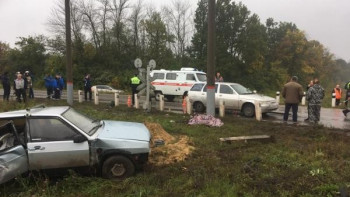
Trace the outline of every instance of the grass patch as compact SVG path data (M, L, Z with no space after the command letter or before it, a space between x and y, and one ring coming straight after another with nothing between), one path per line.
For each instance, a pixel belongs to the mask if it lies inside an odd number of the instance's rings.
M81 112L98 119L106 119L142 122L152 122L161 124L164 129L173 136L186 135L190 137L192 144L195 148L188 159L184 161L162 166L146 165L144 169L134 176L123 181L109 181L97 177L80 175L72 171L68 174L61 177L50 177L46 175L22 177L0 186L0 196L137 196L141 197L150 196L281 196L334 196L339 195L339 187L346 191L350 185L350 140L345 132L326 128L321 126L295 126L266 122L258 122L253 119L226 116L223 120L224 126L218 128L199 125L190 126L186 124L189 119L187 115L158 112L154 110L148 114L142 110L130 109L123 106L115 108L105 104L96 106L91 103L75 103L74 108ZM270 142L256 141L224 143L220 142L218 138L246 135L261 135L264 134L274 136L274 141ZM6 105L1 104L1 110L6 111L33 106L43 101L48 105L66 105L65 101L52 101L40 100L29 102L28 106L11 102Z

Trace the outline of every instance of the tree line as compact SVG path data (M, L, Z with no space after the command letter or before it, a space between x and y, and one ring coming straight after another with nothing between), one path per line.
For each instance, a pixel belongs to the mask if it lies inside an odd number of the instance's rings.
M191 11L191 7L186 0L173 1L172 4L158 10L151 6L145 6L143 1L139 0L134 4L129 0L101 0L95 1L80 0L71 2L72 48L74 87L81 88L83 76L90 72L95 84L108 84L118 88L124 89L128 88L130 78L136 70L133 63L136 58L141 58L145 65L151 59L156 59L158 69L178 69L182 67L194 67L200 70L206 71L207 50L207 0L199 0L195 12ZM303 86L314 77L320 78L322 83L331 88L337 83L342 84L349 80L350 68L350 63L342 59L336 59L334 55L318 41L308 39L305 33L294 24L289 22L277 22L270 18L263 22L242 3L229 0L216 0L216 71L220 71L226 81L237 82L259 91L276 91L295 74ZM48 37L44 35L23 37L18 38L14 48L5 43L0 41L0 71L14 73L18 71L31 70L37 85L42 86L44 75L59 73L65 74L65 33L64 2L59 0L47 24L54 36Z

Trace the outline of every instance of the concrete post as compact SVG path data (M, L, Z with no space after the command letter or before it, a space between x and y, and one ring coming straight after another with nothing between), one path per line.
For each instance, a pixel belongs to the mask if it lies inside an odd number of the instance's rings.
M114 102L115 106L119 106L119 94L117 91L115 94L115 104Z
M82 103L83 101L83 91L82 90L78 90L78 99L79 103Z
M139 109L139 99L138 94L134 94L134 96L135 102L134 100L135 104L134 107L137 109Z
M302 100L301 104L304 105L306 104L306 92L304 92L302 99Z
M164 95L159 95L159 104L160 106L159 107L160 111L164 111Z
M219 115L220 117L224 117L225 115L225 103L223 99L222 98L219 102Z
M189 98L187 95L186 100L187 115L188 114L192 114L192 106Z
M276 101L279 105L280 101L280 92L278 90L276 93Z
M255 110L256 120L261 121L262 119L262 117L261 106L259 101L256 101L254 102L255 106Z
M95 105L98 105L99 103L99 98L98 89L96 88L94 92L94 101Z
M334 93L332 93L332 97L331 104L332 107L335 107L336 99L335 95L336 97L336 94Z

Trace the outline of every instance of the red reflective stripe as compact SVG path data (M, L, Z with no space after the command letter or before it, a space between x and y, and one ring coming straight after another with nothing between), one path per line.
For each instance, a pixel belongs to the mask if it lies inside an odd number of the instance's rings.
M213 86L209 86L208 84L207 89L215 89L215 85Z
M172 83L158 82L151 82L152 86L153 85L163 86L162 85L166 86L164 85L169 86L187 86L192 87L193 84L183 83Z
M74 82L67 81L67 84L72 85L73 83Z

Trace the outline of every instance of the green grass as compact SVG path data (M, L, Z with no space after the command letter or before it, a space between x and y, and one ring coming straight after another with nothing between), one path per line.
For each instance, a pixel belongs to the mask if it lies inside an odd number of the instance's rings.
M59 179L42 175L32 175L28 177L22 177L0 186L0 196L136 196L140 197L153 196L221 196L247 196L334 196L339 195L339 188L344 187L347 191L350 184L350 140L345 131L332 130L319 126L296 126L265 122L258 122L253 119L239 117L231 115L223 118L224 126L218 128L199 125L190 126L186 124L190 116L153 111L149 114L142 110L128 109L123 106L116 108L109 107L106 103L97 107L91 103L75 104L75 109L99 119L123 120L141 122L156 122L162 125L165 130L172 135L185 135L189 136L195 149L187 160L166 166L156 166L148 165L134 176L123 181L111 181L92 176L85 176L72 172ZM220 142L218 138L246 135L260 135L265 134L273 136L274 140L270 141L256 141L224 143ZM1 103L2 111L22 108L26 106L13 103L5 106ZM49 105L65 105L65 101L44 101ZM31 101L30 106L37 104Z

